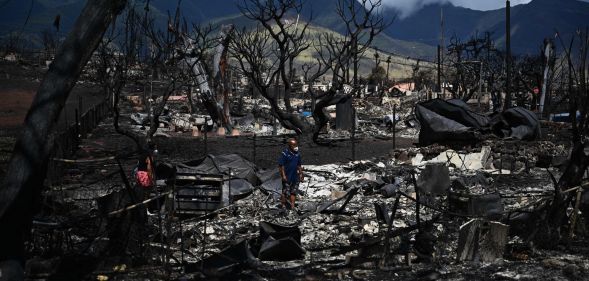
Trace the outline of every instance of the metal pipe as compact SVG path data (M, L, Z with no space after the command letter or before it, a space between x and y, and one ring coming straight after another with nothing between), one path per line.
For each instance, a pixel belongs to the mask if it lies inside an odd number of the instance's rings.
M257 136L255 132L254 131L253 138L253 164L256 165L256 138Z
M206 156L208 153L208 132L207 128L208 122L208 117L205 117L204 132L204 155Z

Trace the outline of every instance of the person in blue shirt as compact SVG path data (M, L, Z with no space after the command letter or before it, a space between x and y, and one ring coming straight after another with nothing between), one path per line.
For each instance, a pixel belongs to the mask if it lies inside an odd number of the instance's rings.
M278 161L280 174L282 181L282 187L281 202L283 209L286 205L286 201L289 200L290 208L294 210L295 204L296 194L298 191L299 183L303 181L304 178L303 173L301 157L296 139L289 139L287 148L283 150Z

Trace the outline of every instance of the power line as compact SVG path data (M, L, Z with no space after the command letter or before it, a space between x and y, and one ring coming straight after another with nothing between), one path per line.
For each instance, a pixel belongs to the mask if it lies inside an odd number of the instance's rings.
M24 23L19 32L16 38L18 39L16 40L20 40L21 35L23 34L24 30L28 23L31 15L34 4L34 0L31 0L31 3L28 11L27 16ZM9 1L11 0L6 0Z

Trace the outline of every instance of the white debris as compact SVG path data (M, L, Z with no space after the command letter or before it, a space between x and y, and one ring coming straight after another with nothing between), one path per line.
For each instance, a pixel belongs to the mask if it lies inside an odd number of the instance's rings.
M362 176L362 178L373 181L376 181L377 179L377 174L375 173L364 173Z
M378 223L374 221L372 221L369 223L364 225L363 228L364 231L370 234L374 234L378 232Z
M408 226L404 221L398 220L394 220L393 222L393 226L396 228L401 228L408 227Z
M491 148L488 146L483 146L480 152L471 153L467 154L458 152L454 150L447 150L441 153L436 157L432 159L427 161L423 161L423 155L419 153L412 159L412 164L415 166L423 166L428 163L445 163L451 166L455 167L460 170L481 170L490 168L491 165L489 160L491 153Z
M331 190L329 189L319 189L321 190L317 190L312 193L309 194L310 197L326 197L330 195L331 194Z

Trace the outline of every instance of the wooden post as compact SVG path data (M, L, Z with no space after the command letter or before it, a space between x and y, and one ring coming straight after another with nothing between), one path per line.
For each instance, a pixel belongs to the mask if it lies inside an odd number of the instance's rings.
M504 249L507 242L507 237L509 226L498 222L488 221L481 219L472 219L460 227L457 254L457 261L472 261L493 262L503 257Z
M352 126L351 141L352 157L352 161L355 161L356 159L355 139L356 127L356 111L354 107L352 102Z
M389 217L389 221L387 226L387 230L385 236L385 241L383 257L381 263L381 267L385 267L387 262L387 258L390 248L390 236L393 224L394 218L395 217L401 195L397 194L393 207L393 208Z

